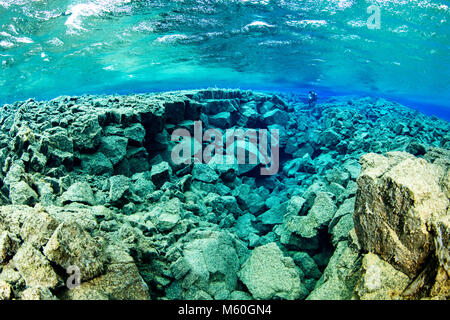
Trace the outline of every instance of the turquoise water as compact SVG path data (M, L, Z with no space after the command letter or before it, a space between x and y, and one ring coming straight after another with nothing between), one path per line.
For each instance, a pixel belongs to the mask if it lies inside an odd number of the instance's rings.
M127 93L207 87L224 87L290 91L305 91L314 88L322 96L330 94L354 94L382 96L395 99L426 112L450 119L448 102L450 98L450 5L450 1L406 0L382 1L338 0L297 1L291 0L167 0L145 1L117 0L54 0L50 1L0 0L0 104L29 98L46 99L58 96L91 93ZM378 5L381 21L378 29L370 29L366 23L370 15L366 9L371 5Z

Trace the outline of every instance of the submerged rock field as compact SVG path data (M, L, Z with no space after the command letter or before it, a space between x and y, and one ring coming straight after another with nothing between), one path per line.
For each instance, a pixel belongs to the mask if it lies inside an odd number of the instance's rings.
M450 299L449 237L450 219L450 123L383 99L346 97L327 98L311 108L304 96L284 93L276 94L237 90L208 89L150 94L66 97L41 102L30 100L2 106L0 117L0 300L21 299L233 299ZM278 130L279 136L270 146L279 148L277 157L270 153L279 171L273 175L261 175L262 162L244 163L214 161L210 163L174 162L173 152L178 143L171 138L178 128L195 135L200 120L203 131L213 128L224 130L229 128ZM260 151L245 143L236 147L261 156Z

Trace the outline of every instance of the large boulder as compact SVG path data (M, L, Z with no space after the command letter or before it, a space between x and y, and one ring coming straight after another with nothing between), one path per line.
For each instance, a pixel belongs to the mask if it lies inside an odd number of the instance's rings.
M73 139L74 149L83 150L91 150L95 148L99 145L101 133L102 129L99 123L99 118L97 114L84 114L76 118L75 122L72 123L69 132L70 135Z
M171 177L172 172L171 168L168 162L163 161L153 166L152 166L150 174L151 178L151 180L154 184L156 187L160 188L166 181L170 180L170 175Z
M167 290L168 297L172 299L204 299L219 298L225 296L229 296L238 287L238 272L242 263L248 256L246 247L234 236L228 232L211 229L197 229L190 232L180 239L171 250L173 253L169 258L173 261L170 267L171 272L175 280Z
M20 182L15 182L11 183L10 188L10 198L12 203L15 204L23 204L32 205L37 200L38 196L38 195L27 183L23 181L18 181Z
M94 194L88 182L76 182L69 187L61 196L61 200L63 204L66 204L74 202L85 203L83 204L94 205L95 203L95 199Z
M146 300L150 299L148 287L140 275L138 270L131 256L119 248L112 246L107 249L109 262L103 274L91 280L84 282L80 285L70 289L65 290L61 295L62 299L73 300Z
M361 158L363 170L358 180L358 190L356 200L354 218L356 232L363 250L380 255L384 260L389 262L411 277L415 276L422 268L433 250L433 236L430 230L432 222L446 215L449 203L439 184L444 175L444 168L430 163L423 159L419 159L405 153L393 152L385 155L367 154Z
M269 299L278 298L292 300L298 299L304 297L305 293L305 289L301 282L299 271L296 267L292 258L284 256L282 252L276 244L272 242L263 246L255 248L252 253L239 272L239 278L247 287L255 299Z
M97 175L108 174L112 174L113 170L113 166L109 158L102 153L98 152L91 155L81 155L81 166L84 172L88 174Z
M307 298L307 300L344 300L351 299L354 295L354 290L360 275L361 260L359 252L351 247L347 241L342 241L337 244L335 251L329 261L327 266L318 282L316 284L314 289Z
M103 153L111 162L114 166L115 165L120 162L125 156L127 151L128 139L124 137L118 136L108 136L106 137L102 137L100 143L99 152Z
M264 113L263 117L263 121L268 125L277 124L283 126L285 126L289 120L289 114L282 110L278 109L274 109Z
M76 223L69 224L67 223L61 223L50 238L43 251L45 255L49 260L66 269L72 266L77 267L80 271L81 280L89 280L101 274L104 268L105 259L102 244L91 236Z
M194 164L192 172L192 175L193 179L207 183L213 183L217 181L219 177L218 175L213 168L209 165L200 163L201 164Z
M361 276L355 289L355 292L360 300L384 300L399 299L402 293L410 281L409 277L400 271L396 270L392 265L386 262L376 255L371 253L366 254L362 260L361 272Z
M32 287L32 286L52 288L56 287L61 282L59 277L52 267L50 263L42 253L36 249L29 243L25 243L20 248L15 255L13 259L14 264L20 274L24 279L27 286Z
M329 223L333 217L336 211L336 207L333 201L327 193L323 192L319 192L317 195L311 208L306 216L293 216L287 219L286 220L286 229L299 235L305 238L312 238L318 235L319 230L327 227Z

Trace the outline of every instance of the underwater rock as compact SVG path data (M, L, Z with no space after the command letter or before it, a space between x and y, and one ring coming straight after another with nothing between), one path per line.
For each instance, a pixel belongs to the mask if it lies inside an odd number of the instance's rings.
M204 112L209 115L215 115L221 113L231 113L235 111L237 109L235 105L236 104L235 100L223 99L215 99L211 100L208 100L204 109Z
M98 226L95 217L111 218L111 212L103 207L89 207L84 205L60 207L55 206L43 208L38 204L35 208L24 206L13 205L0 207L0 230L6 230L0 233L0 252L3 258L0 270L0 280L10 284L14 294L9 298L32 299L57 299L48 289L56 289L58 293L58 298L71 298L66 296L59 296L60 290L63 283L59 274L63 269L72 266L80 267L82 283L87 282L83 279L100 276L103 270L109 270L112 259L110 255L104 254L103 243L107 240L102 237L95 240L88 232L96 232ZM118 275L125 274L127 278L117 280L117 283L123 284L123 292L127 292L128 285L137 273L128 273L119 268L113 272L114 276L110 275L114 280ZM130 298L140 293L136 287L128 293ZM120 299L128 299L123 294ZM121 250L112 250L117 254ZM112 286L113 282L109 282L108 286ZM142 289L147 291L145 284ZM97 289L103 292L105 288ZM115 298L111 294L108 298Z
M181 219L180 215L175 213L173 213L167 210L165 210L159 214L156 221L155 225L158 230L162 232L167 232L174 228L178 223Z
M149 195L154 191L155 191L155 186L151 180L151 177L148 171L144 173L138 173L132 176L132 180L133 182L131 186L131 188L132 192L141 198L144 199L148 198Z
M68 134L67 130L63 129L59 127L55 127L45 131L44 134L45 138L43 143L46 145L48 158L51 165L56 166L70 162L73 156L74 146L73 140Z
M298 196L293 196L289 199L286 210L286 215L290 216L294 216L299 215L301 211L306 200L302 197Z
M240 268L242 261L247 258L247 250L244 245L227 231L203 230L192 230L177 242L176 247L181 249L181 255L174 255L178 257L172 264L171 269L176 272L172 275L178 279L171 286L172 288L179 287L177 297L187 299L200 297L198 292L204 292L203 298L212 298L219 294L226 292L229 294L237 288L237 284L238 278L237 274Z
M353 216L354 209L355 207L355 203L356 197L350 197L352 198L345 199L343 203L339 206L328 226L329 233L331 234L332 229L343 216L349 215Z
M98 151L103 154L111 161L112 165L116 165L118 163L123 159L127 151L128 139L124 137L118 136L108 136L106 137L102 137L100 141L100 145Z
M304 238L312 238L318 235L318 231L323 228L327 227L333 216L336 211L336 207L334 203L327 193L323 192L319 192L317 195L311 208L306 216L294 216L289 219L286 224L286 229L290 231L299 235Z
M48 259L66 269L71 266L76 266L80 271L81 280L89 280L101 274L104 268L105 259L102 244L93 238L76 223L69 224L67 223L61 223L55 231L44 248L43 253Z
M35 171L38 172L42 172L45 168L48 160L46 156L40 152L33 150L32 155L30 159L30 168Z
M279 124L277 125L285 126L289 120L289 116L285 111L278 109L274 109L272 110L267 112L262 116L262 120L268 125Z
M259 231L254 228L253 223L254 223L256 219L254 215L249 213L247 213L237 218L236 222L233 228L236 235L241 239L245 241L249 241L252 237L252 235L256 235Z
M333 147L340 143L342 139L342 137L332 129L328 129L322 133L319 138L320 144L325 146L326 147Z
M336 183L340 185L345 187L350 177L349 173L338 168L334 168L330 170L326 173L326 178L330 184L332 183Z
M43 210L34 210L33 214L27 214L23 224L20 231L20 236L24 241L33 245L37 249L39 249L46 244L58 226L59 224L57 220L49 214Z
M243 265L239 273L239 277L249 290L254 298L263 300L277 298L292 300L298 299L304 296L306 291L300 280L299 270L297 270L292 258L284 256L282 252L275 243L270 243L263 246L255 248L248 259Z
M334 226L329 231L332 237L332 244L335 245L339 242L347 239L350 231L354 228L353 214L348 214L343 216L342 216Z
M346 170L349 174L351 178L352 179L356 180L359 176L361 172L361 166L357 160L355 159L349 159L343 163L342 168Z
M61 200L63 204L71 203L76 202L82 203L90 205L94 205L96 201L92 190L90 186L87 182L76 182L69 187L68 190L64 192L61 196Z
M125 138L127 138L130 142L135 143L139 145L143 144L146 133L145 129L142 125L141 123L135 123L129 127L125 128L123 132Z
M435 254L438 260L439 265L448 273L450 273L450 215L448 214L444 217L442 217L432 224L432 228L435 233L435 237L434 241L436 253Z
M76 117L74 122L71 125L69 129L69 133L73 140L74 148L76 150L84 151L85 150L93 150L99 145L100 141L101 133L102 129L99 123L98 115L94 114L84 114L79 117Z
M265 205L265 201L261 194L257 193L253 191L251 186L247 184L241 184L234 189L232 193L235 197L240 207L243 211L248 211L252 214L256 216L264 211Z
M242 212L238 205L236 198L232 196L221 196L217 194L213 193L209 193L204 200L205 205L212 208L213 212L214 212L218 215L225 215L230 214L234 217L240 216Z
M57 299L48 288L42 287L30 287L21 292L20 298L23 300L57 300Z
M444 194L439 184L444 174L442 167L432 164L423 159L419 159L405 153L392 152L385 155L367 154L361 158L363 170L358 180L358 191L356 199L354 219L356 232L361 245L364 250L378 254L385 260L393 264L409 276L415 276L422 267L430 255L433 245L433 237L427 226L433 221L447 214L449 200Z
M163 161L156 165L152 166L150 174L152 182L159 188L168 180L169 182L172 171L170 167L168 162Z
M314 290L308 295L307 300L347 300L353 297L353 292L360 275L361 259L358 251L350 248L347 241L341 241L338 244L321 277L316 284Z
M268 226L272 226L274 225L283 223L283 219L286 213L288 204L287 202L284 202L274 207L263 213L258 216L256 221L260 221L263 225Z
M319 268L314 260L308 253L304 252L295 252L292 257L296 265L300 267L300 268L303 272L305 276L305 277L310 278L318 279L321 277L322 273L320 272Z
M410 282L410 278L403 273L397 270L390 264L386 262L376 255L368 252L363 258L362 261L361 271L362 273L355 288L355 292L360 300L383 300L400 299L400 296Z
M101 152L97 152L92 155L81 155L81 166L84 172L88 174L95 175L100 175L104 174L111 175L113 172L113 166L111 160Z
M212 116L209 116L208 121L210 126L217 128L226 129L231 127L232 125L232 121L231 114L228 112L222 112Z
M73 300L146 300L150 299L148 291L148 287L141 277L132 257L119 248L114 247L107 249L107 253L109 262L106 266L105 270L103 274L91 280L83 282L78 286L72 289L66 290L62 295L62 299Z
M3 231L0 235L0 264L6 262L16 253L18 249L20 244L18 239L12 234L6 231Z
M223 181L228 182L232 182L234 181L239 170L239 166L236 159L233 155L219 156L221 155L214 155L211 159L208 165L214 169Z
M2 280L0 280L0 301L3 300L10 300L13 296L13 290L10 284Z
M360 156L369 152L384 153L395 150L409 150L421 156L442 172L439 179L429 177L447 199L450 192L449 151L441 148L449 145L449 125L385 100L349 98L335 98L316 104L313 116L300 96L287 94L277 95L236 90L208 89L149 94L102 96L63 97L43 102L21 102L3 109L0 121L0 156L2 184L0 190L0 293L7 299L148 299L214 299L249 299L266 297L276 299L302 299L310 292L309 299L364 299L369 297L422 298L445 298L449 296L449 229L448 214L423 220L407 214L380 218L362 210L358 219L352 218L357 194L358 210L378 208L383 203L385 210L425 210L421 192L430 182L421 178L429 168L411 155L392 153L385 156L366 156L362 176L377 176L360 186L355 182L361 173ZM259 164L239 164L232 154L223 157L230 162L220 163L218 154L207 164L175 164L170 158L175 142L171 141L171 132L183 127L194 136L194 120L203 120L203 129L236 127L278 129L280 150L279 173L264 178L257 173ZM426 259L401 296L372 288L370 265L379 265L402 280L405 273L386 254L395 247L405 245L407 237L391 232L386 234L401 239L386 246L376 233L376 224L381 222L381 230L399 230L394 225L414 226L429 234ZM34 259L39 263L47 262L54 273L62 275L68 261L80 267L87 277L78 288L68 290L62 283L45 287L27 286ZM22 255L22 276L13 263L19 249L26 245L33 248L31 259ZM29 187L16 202L29 205L11 205L13 186L22 182ZM245 143L236 143L235 148L260 156L260 149ZM360 242L352 226L357 220L365 234ZM370 258L365 242L373 244L374 251L387 253ZM413 162L394 173L393 168L407 160ZM362 196L363 187L374 193ZM409 184L403 180L418 178ZM241 283L237 274L248 283Z
M23 181L18 181L20 182L14 182L10 184L10 198L12 203L15 204L19 204L30 205L34 204L37 199L38 199L38 195L27 183Z
M122 175L116 175L109 178L110 182L109 199L108 197L109 202L114 203L118 202L130 188L130 180L129 178Z
M194 164L192 171L192 173L193 179L207 183L211 183L216 182L219 178L218 174L217 174L211 166L207 164Z
M24 279L27 286L32 287L38 287L55 288L61 281L59 277L53 269L50 263L43 254L28 243L23 243L13 258L14 265Z
M314 220L316 223L316 227L317 229L328 225L333 216L336 211L336 207L333 201L327 193L323 192L319 192L317 195L311 208L309 211L307 216Z

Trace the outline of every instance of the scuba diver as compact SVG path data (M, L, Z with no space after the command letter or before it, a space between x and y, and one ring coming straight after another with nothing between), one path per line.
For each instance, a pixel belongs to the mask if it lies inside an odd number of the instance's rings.
M314 91L310 91L308 97L308 102L310 109L313 109L315 107L318 97L317 93Z
M316 107L316 103L318 99L318 94L314 91L310 91L308 97L308 102L310 110L309 111L311 116L318 118L320 116L319 111Z

